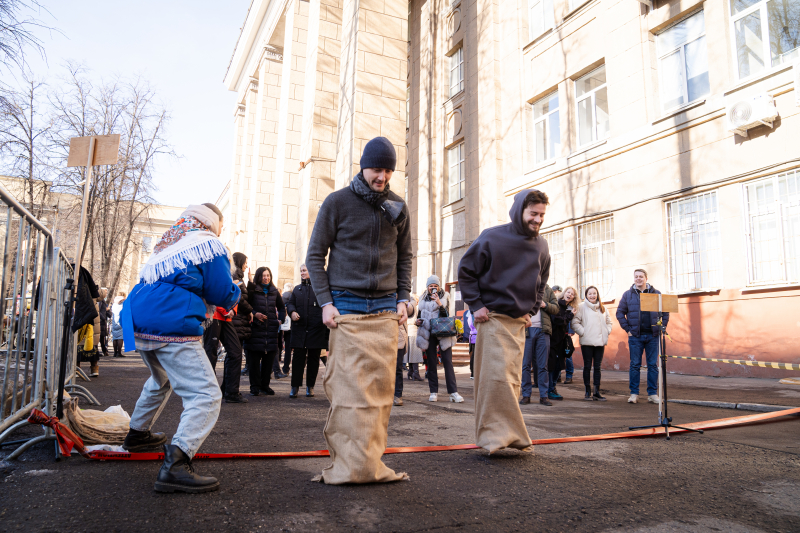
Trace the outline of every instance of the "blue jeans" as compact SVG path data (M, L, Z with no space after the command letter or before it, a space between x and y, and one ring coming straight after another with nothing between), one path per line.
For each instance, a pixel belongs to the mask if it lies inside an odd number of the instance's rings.
M522 374L522 397L530 397L532 393L531 373L533 365L537 374L537 381L540 397L546 397L549 389L549 380L547 366L550 347L550 336L544 333L541 328L530 327L528 330L528 336L525 340ZM534 352L535 354L535 365L533 364Z
M648 395L656 395L658 386L658 371L657 367L658 347L658 338L649 333L638 336L628 336L630 354L629 387L632 394L639 395L640 373L643 352L645 352L648 370L647 375L647 391Z
M397 312L397 294L393 293L383 297L375 298L365 298L357 296L347 291L335 290L331 292L333 304L341 315L354 314L376 314L384 312Z
M566 373L566 378L568 379L572 377L574 373L574 365L571 357L566 359L565 365Z
M130 428L141 431L149 431L161 413L173 389L183 402L183 410L178 428L171 442L192 458L215 426L220 410L222 394L209 360L199 341L183 343L167 343L162 347L152 350L139 350L144 362L151 372L151 376L147 381L137 402L129 424Z

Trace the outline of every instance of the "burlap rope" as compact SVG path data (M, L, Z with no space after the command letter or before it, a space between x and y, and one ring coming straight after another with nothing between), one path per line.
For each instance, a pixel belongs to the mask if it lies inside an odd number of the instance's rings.
M532 451L531 440L527 431L518 402L521 384L521 374L525 335L525 318L516 319L498 313L490 312L488 322L477 323L477 335L474 356L476 444L491 453L506 447Z
M375 315L343 315L336 318L338 325L330 334L328 364L323 382L325 392L331 404L329 410L324 432L332 462L315 480L328 484L387 482L408 479L407 474L395 472L384 464L381 458L387 446L389 417L391 412L394 389L399 316L394 313L382 313Z

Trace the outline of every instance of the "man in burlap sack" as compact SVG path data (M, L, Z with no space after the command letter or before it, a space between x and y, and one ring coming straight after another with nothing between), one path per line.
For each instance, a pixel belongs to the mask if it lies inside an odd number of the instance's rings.
M366 143L360 162L361 170L347 187L331 193L322 204L310 240L306 262L314 292L323 312L323 321L331 330L329 342L329 360L322 387L331 403L324 431L332 462L315 480L331 484L384 482L407 479L406 473L395 473L380 460L387 444L388 423L393 401L399 325L407 321L406 302L410 299L412 255L408 209L403 199L389 190L389 181L396 166L396 150L387 138L378 137Z
M510 223L486 229L472 244L461 260L458 274L459 288L465 301L473 312L477 330L474 367L475 399L476 443L491 453L506 447L532 451L531 441L517 401L520 392L522 363L526 328L532 324L530 316L540 312L550 268L550 256L546 240L538 234L549 201L547 195L537 190L523 190L515 195L513 205L510 210Z

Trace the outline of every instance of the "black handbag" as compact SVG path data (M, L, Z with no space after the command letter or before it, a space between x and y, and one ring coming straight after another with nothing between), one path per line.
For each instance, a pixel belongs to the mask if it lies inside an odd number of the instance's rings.
M439 313L439 317L430 319L431 335L438 338L457 336L457 330L455 321L455 317L449 317L446 309L440 306Z
M571 358L572 356L575 351L574 344L571 336L567 335L566 334L565 346L566 358Z

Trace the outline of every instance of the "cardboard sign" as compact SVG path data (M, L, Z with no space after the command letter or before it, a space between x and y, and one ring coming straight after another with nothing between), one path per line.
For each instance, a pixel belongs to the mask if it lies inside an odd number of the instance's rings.
M119 152L120 134L108 135L80 137L70 139L70 148L67 165L69 167L82 167L87 166L89 157L90 141L93 137L95 140L95 145L92 166L103 165L112 165L118 162Z
M654 312L677 313L679 312L678 300L678 295L660 294L654 294L642 293L640 296L640 307L641 311ZM661 309L659 309L659 299L660 301Z

